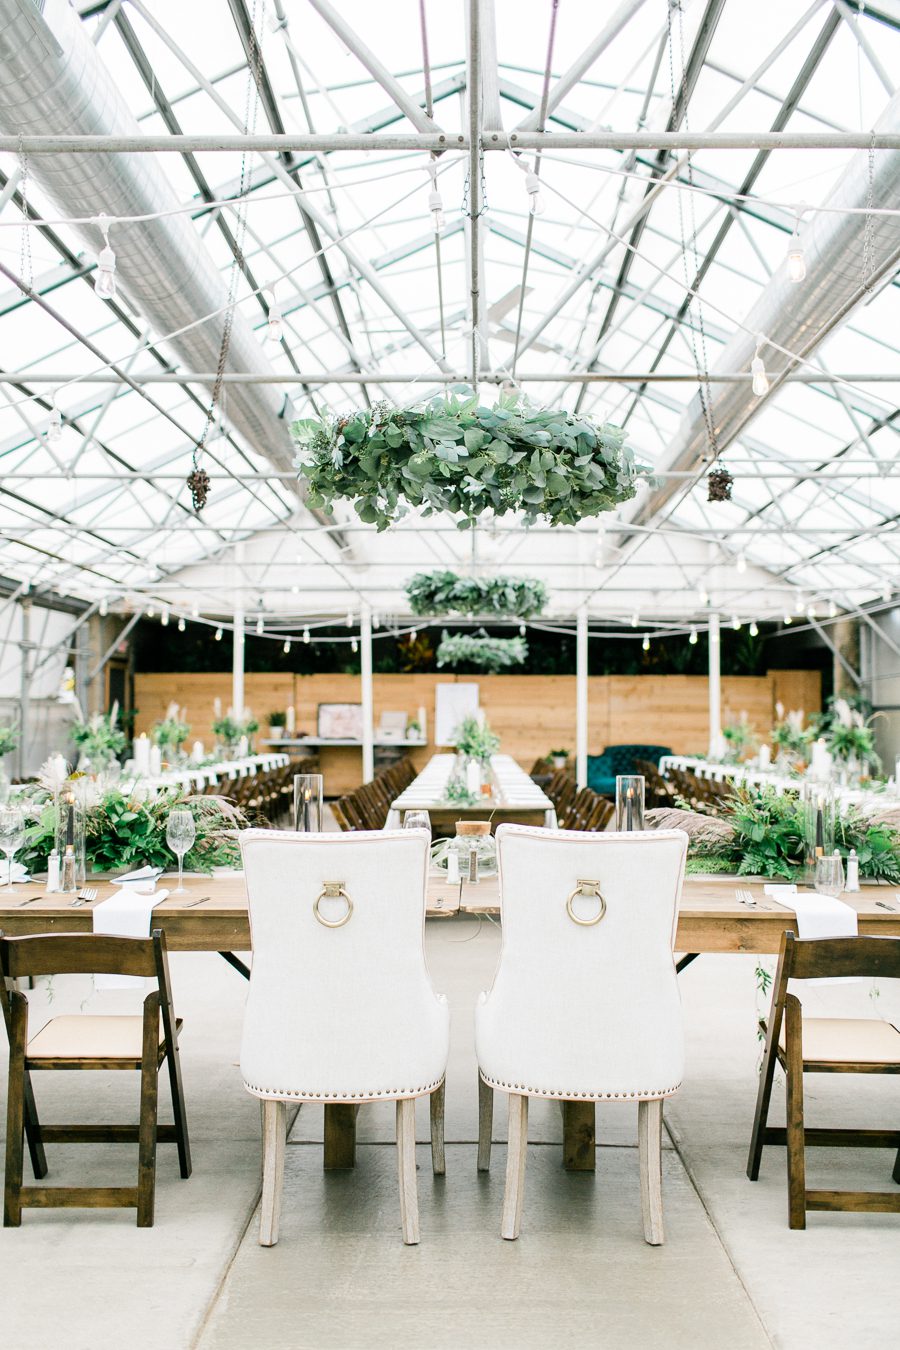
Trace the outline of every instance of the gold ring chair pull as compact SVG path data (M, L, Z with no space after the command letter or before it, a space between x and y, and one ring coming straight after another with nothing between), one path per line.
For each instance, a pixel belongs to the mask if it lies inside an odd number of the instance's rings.
M323 889L315 901L313 908L315 918L319 923L328 928L335 929L343 926L351 919L353 912L353 902L344 888L344 882L325 882ZM347 910L343 917L336 920L327 920L321 913L319 907L321 901L326 898L332 899L343 898L346 902Z
M580 926L593 926L599 923L605 915L607 906L605 899L600 890L600 882L592 880L579 880L573 890L566 899L566 911L570 919ZM579 896L593 897L599 900L600 904L599 910L595 917L589 918L579 918L574 911L573 902Z

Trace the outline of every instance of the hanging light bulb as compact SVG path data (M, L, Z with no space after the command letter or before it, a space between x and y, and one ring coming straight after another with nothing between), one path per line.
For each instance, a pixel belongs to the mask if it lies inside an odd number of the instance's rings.
M802 210L797 214L793 232L787 256L788 270L788 275L791 282L797 284L803 281L807 274L805 254L801 236Z
M108 601L106 597L102 597L98 606L98 612L101 617L105 617L108 613Z
M410 630L409 637L409 642L415 642L418 636L417 629L414 628Z
M837 605L835 601L831 600L828 607L828 617L832 619L837 618Z
M699 603L704 606L708 603L709 599L708 592L701 586L697 592Z
M690 631L689 638L688 640L690 645L697 645L698 641L698 636L696 628L692 627Z
M648 635L645 635L642 642L642 648L645 652L650 650L650 640Z
M519 632L520 636L524 637L526 635L527 629L524 622L519 624Z
M440 235L443 231L445 227L445 219L443 211L443 203L441 194L435 185L429 195L428 203L432 218L433 230L436 235Z
M296 584L291 586L291 593L296 595L300 593L300 586Z
M264 627L264 623L263 618L260 614L256 622L256 635L261 636L263 635Z
M530 211L532 215L538 215L543 214L545 207L543 197L540 190L540 181L538 176L533 170L526 173L525 186L530 198Z
M199 606L195 603L192 607L192 617L196 619L199 617Z
M181 616L178 621L177 627L179 632L184 632L186 629L186 622L183 616Z
M757 623L755 621L751 621L748 629L750 636L754 637L758 636L759 631Z
M170 617L169 606L163 606L160 617L161 626L167 627L169 623Z
M731 626L734 631L739 631L742 625L740 620L737 615L733 615L731 619Z
M376 629L380 627L380 617L377 612L373 612L371 618L371 624L373 629Z
M305 627L302 636L302 640L304 644L310 644L310 631L308 627Z
M290 639L286 639L283 645L283 653L286 655L290 653L291 649L291 643Z
M215 632L214 636L214 640L221 643L223 636L223 629L220 627L218 627Z
M156 614L155 608L152 604L147 607L146 614L147 618L152 619Z
M764 334L758 335L755 355L750 364L751 377L751 386L753 394L758 397L764 397L769 392L769 383L766 373L764 361L760 355L760 350L765 340Z
M98 256L98 264L94 287L96 295L101 299L110 300L116 297L116 256L109 243L109 227L108 218L105 214L101 214L96 221L103 235L104 245Z
M634 611L631 617L630 621L632 628L636 628L639 624L639 611Z
M348 612L346 616L345 623L348 628L352 627L354 620L352 612Z
M889 584L884 586L881 597L884 602L890 602L892 595L892 588Z
M785 626L790 626L792 623L792 618L791 614L786 610L783 617L783 622Z
M810 620L816 619L817 613L815 605L811 603L811 604L807 606L806 613L806 617Z
M62 415L56 403L56 398L54 396L48 420L46 435L47 442L51 445L56 445L61 441L63 424Z
M351 643L351 650L353 653L357 653L359 649L359 645L357 639L354 638Z
M736 571L740 574L746 573L747 567L747 562L743 553L740 553L737 557L735 567L736 565Z
M278 342L282 340L284 332L284 322L273 284L265 292L268 305L267 327L266 336L268 341Z

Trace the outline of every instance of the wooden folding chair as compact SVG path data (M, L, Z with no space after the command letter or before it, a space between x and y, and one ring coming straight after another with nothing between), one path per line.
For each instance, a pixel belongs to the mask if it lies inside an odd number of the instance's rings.
M790 931L783 936L769 1019L760 1023L767 1035L747 1169L749 1180L757 1181L764 1144L774 1143L787 1145L788 1208L790 1229L805 1229L807 1210L850 1210L860 1212L900 1212L900 1192L806 1190L805 1146L900 1148L900 1130L809 1128L804 1125L803 1073L900 1074L900 1030L880 1019L803 1017L800 1000L788 991L788 980L860 976L900 979L900 938L876 937L800 940ZM767 1121L776 1062L786 1075L787 1128L768 1127ZM892 1172L893 1180L900 1183L900 1150Z
M191 1160L177 1041L182 1024L173 1011L164 934L156 929L150 938L117 937L87 933L0 938L0 995L10 1046L4 1209L4 1227L20 1226L23 1207L136 1207L138 1226L153 1226L157 1142L176 1142L182 1178L191 1176ZM141 1073L139 1125L41 1125L37 1117L30 1074L45 1070L133 1070ZM27 998L13 986L16 978L66 973L117 974L150 978L157 984L144 1000L142 1016L82 1015L54 1017L29 1040ZM47 1173L44 1143L136 1141L139 1145L138 1184L134 1187L56 1187L23 1185L23 1138L26 1130L35 1178L41 1180ZM167 1060L175 1124L158 1125L158 1075L163 1062Z

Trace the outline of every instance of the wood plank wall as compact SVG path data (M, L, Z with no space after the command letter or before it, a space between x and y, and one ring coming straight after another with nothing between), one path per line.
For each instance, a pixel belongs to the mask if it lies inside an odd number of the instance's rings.
M595 676L589 678L589 747L596 754L608 744L637 742L667 745L676 753L704 753L708 739L706 676ZM479 678L481 704L493 729L502 737L502 748L529 769L533 761L558 746L575 750L575 676L492 675ZM143 674L135 675L136 732L148 731L172 700L185 707L193 738L210 743L213 701L218 696L226 708L232 696L229 674ZM265 732L268 712L295 705L298 731L315 734L318 702L359 702L359 678L341 673L300 676L248 673L245 678L245 697ZM766 735L772 724L776 702L811 713L821 707L820 672L776 670L759 677L725 676L722 680L723 724L737 719L744 710L757 733ZM435 684L454 679L442 674L374 675L374 707L376 724L382 711L405 711L412 717L421 704L427 709L429 745L412 755L420 767L433 751ZM361 755L353 749L328 751L323 764L329 796L348 790L360 782Z

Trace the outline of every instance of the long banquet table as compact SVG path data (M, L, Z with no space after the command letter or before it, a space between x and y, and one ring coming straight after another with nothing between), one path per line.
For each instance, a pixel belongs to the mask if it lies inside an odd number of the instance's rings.
M741 889L750 892L759 908L750 908L737 902L734 880L687 878L679 909L676 950L688 953L777 953L784 930L797 927L793 910L764 894L763 885L740 878ZM249 919L243 876L237 874L213 877L185 876L185 895L170 895L153 912L153 926L164 930L169 951L219 952L244 974L250 973L234 953L251 951ZM34 883L0 890L0 931L11 936L42 933L92 931L92 905L103 901L117 889L109 881L99 881L97 901L75 908L62 895L44 895ZM457 915L492 915L500 912L497 879L451 885L434 875L428 881L426 917L443 919ZM841 897L858 911L860 934L900 937L900 894L886 887L866 886L858 893ZM564 1104L564 1163L568 1170L594 1170L594 1103L570 1102ZM325 1106L325 1168L330 1170L354 1166L356 1108L337 1104Z
M461 818L482 818L489 816L493 825L506 821L556 828L554 804L513 758L507 755L492 755L490 761L492 794L471 805L448 802L446 796L447 785L456 759L454 754L439 754L433 756L420 773L392 804L385 828L399 828L404 811L418 809L428 810L434 828L446 827Z

